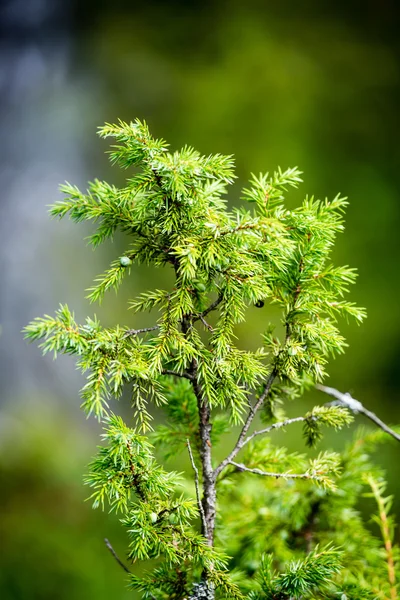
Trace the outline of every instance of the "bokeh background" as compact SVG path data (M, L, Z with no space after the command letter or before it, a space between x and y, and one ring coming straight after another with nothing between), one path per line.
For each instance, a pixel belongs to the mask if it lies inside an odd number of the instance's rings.
M108 120L146 118L154 132L176 147L189 143L205 153L235 153L239 180L232 189L231 202L235 203L250 172L297 165L305 172L301 194L333 197L338 191L350 197L346 232L335 251L336 262L358 266L360 277L351 297L368 310L368 319L362 327L342 323L350 349L330 366L330 384L353 394L390 423L400 423L400 323L399 230L400 226L399 139L400 61L396 1L316 0L229 0L199 1L3 0L0 4L0 327L0 597L5 600L124 599L132 596L125 590L124 576L103 545L107 536L122 555L125 537L114 517L92 511L81 478L98 440L99 427L80 413L78 391L82 383L72 360L62 356L56 363L25 343L19 331L32 317L53 312L60 302L67 302L80 319L94 311L84 298L84 290L120 251L119 240L93 253L84 240L90 229L48 219L46 206L58 198L58 184L66 180L84 187L87 180L99 177L121 184L125 174L111 168L104 153L108 146L95 135L96 127ZM118 298L112 294L96 312L106 324L138 324L126 310L126 299L155 281L142 270L134 273ZM400 514L400 447L387 443L375 460L387 469L391 493L398 494L394 509ZM260 311L253 311L242 343L251 343L258 331ZM318 396L310 394L292 410L298 415ZM339 437L328 436L327 444L339 448L351 431ZM286 435L290 447L302 448L301 439ZM296 191L288 201L292 206L302 198ZM129 406L119 407L127 415Z

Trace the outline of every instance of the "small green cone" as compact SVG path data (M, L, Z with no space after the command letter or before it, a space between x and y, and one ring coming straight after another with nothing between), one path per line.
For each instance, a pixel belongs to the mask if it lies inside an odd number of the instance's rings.
M127 267L131 265L132 264L132 260L128 257L126 256L122 256L120 259L120 263L122 267Z

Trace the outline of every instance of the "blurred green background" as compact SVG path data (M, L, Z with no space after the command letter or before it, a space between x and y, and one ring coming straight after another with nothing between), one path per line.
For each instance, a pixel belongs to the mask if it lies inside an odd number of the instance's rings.
M250 172L297 165L304 171L304 185L287 200L292 207L307 193L329 198L339 192L350 197L346 230L335 251L335 261L358 267L360 276L351 298L367 308L369 317L362 327L342 325L350 346L346 354L331 364L329 384L351 393L389 422L400 423L400 329L399 230L400 222L399 147L400 48L395 0L338 1L222 0L196 2L61 0L4 0L0 7L0 183L2 191L0 203L0 377L0 597L5 600L121 599L130 597L124 586L124 575L105 548L103 538L107 536L122 555L126 539L114 516L91 511L81 477L98 441L99 427L80 414L78 392L82 382L69 358L42 359L38 350L25 344L19 331L34 316L53 312L60 302L67 302L80 320L95 309L84 300L84 290L123 247L120 239L93 254L84 241L89 229L49 220L45 206L58 198L57 184L66 180L84 187L87 180L99 177L121 184L126 173L111 168L104 153L108 146L95 135L96 127L108 120L146 118L155 135L166 138L173 148L188 143L204 153L235 153L239 180L232 189L230 202L235 203ZM112 294L96 312L105 324L140 324L126 310L126 300L149 285L162 285L165 273L134 272L118 299ZM387 469L391 493L397 494L395 509L400 514L400 447L389 443L376 460ZM259 330L261 311L249 310L249 325L241 329L243 345L252 345ZM322 399L311 394L289 410L299 415L312 403ZM349 432L327 438L327 444L339 449ZM304 449L301 440L290 432L284 440L292 447ZM117 408L129 416L128 405Z

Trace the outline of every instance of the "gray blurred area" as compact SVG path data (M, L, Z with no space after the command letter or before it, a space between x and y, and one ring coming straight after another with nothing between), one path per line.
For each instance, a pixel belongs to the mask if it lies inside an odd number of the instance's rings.
M368 309L368 319L362 327L342 323L349 345L347 353L331 364L329 385L349 391L390 423L400 423L400 276L399 102L400 98L399 23L395 1L302 1L220 0L196 2L61 0L4 0L0 5L0 425L0 538L5 551L0 568L0 595L1 599L131 598L125 590L123 576L102 547L102 537L110 534L123 551L125 540L114 518L91 512L80 478L97 442L98 427L79 412L79 390L82 380L69 357L43 358L36 347L26 345L20 331L33 317L53 313L60 302L69 304L80 321L96 312L105 324L138 324L127 311L127 299L166 275L136 270L117 299L112 293L100 308L89 305L84 296L93 279L124 249L123 238L93 253L85 242L90 226L51 221L46 207L59 197L58 185L66 180L83 187L94 177L122 184L127 174L111 167L105 155L107 144L96 136L96 128L104 122L137 117L147 119L155 135L166 138L174 148L187 143L204 152L235 153L239 180L232 189L231 204L237 203L249 173L297 165L304 171L304 185L287 200L292 207L307 193L329 198L339 192L350 197L346 233L339 239L334 260L358 267L360 276L351 298ZM399 447L389 443L377 460L388 469L390 492L397 494L396 510L400 512ZM249 323L239 331L245 347L255 345L261 320L268 322L268 309L249 312ZM289 411L300 415L310 403L322 401L312 393ZM350 432L340 437L328 436L327 445L341 446ZM289 446L304 451L301 440L287 436ZM116 408L129 416L129 403Z
M1 170L0 175L1 194L0 215L1 278L0 321L2 326L0 362L2 388L1 403L48 391L68 398L77 380L60 376L69 365L42 360L39 353L31 352L18 332L33 317L52 310L65 292L71 299L77 299L69 289L75 290L76 275L71 262L62 269L61 265L68 254L76 261L76 254L71 251L79 234L67 225L57 229L47 216L46 205L57 198L58 183L68 177L83 181L85 171L79 122L79 106L86 101L81 84L71 77L71 14L67 5L56 1L34 0L27 2L13 0L3 4L0 15L2 25L0 75L1 100L0 109L0 124L2 141L0 149Z

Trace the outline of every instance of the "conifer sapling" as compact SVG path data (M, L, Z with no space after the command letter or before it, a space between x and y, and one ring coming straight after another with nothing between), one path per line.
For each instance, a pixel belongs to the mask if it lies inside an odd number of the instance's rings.
M359 436L342 455L326 451L310 458L272 444L273 431L301 423L306 444L313 447L321 440L323 426L338 429L350 423L353 415L343 406L323 405L295 418L285 417L284 405L324 379L328 358L344 351L346 343L338 328L338 318L344 316L361 322L366 313L344 297L357 276L353 268L334 266L329 259L337 234L343 230L343 215L347 202L340 196L322 202L308 196L298 208L289 211L283 199L286 191L301 184L300 173L296 168L253 176L243 193L243 207L229 210L225 193L235 179L232 156L203 156L189 146L171 154L165 141L152 137L146 124L138 121L101 127L100 137L114 139L110 160L130 172L124 189L97 180L89 184L86 194L68 183L61 187L65 197L50 208L54 217L93 221L97 226L89 241L95 247L121 230L130 237L130 245L95 282L87 297L98 303L109 289L117 290L136 263L172 269L175 281L169 289L153 289L133 297L129 305L132 312L153 311L154 325L133 330L123 325L105 329L95 317L77 325L73 313L63 304L54 316L35 319L25 330L29 340L40 340L43 352L74 354L79 368L89 376L82 392L82 408L104 423L103 442L85 480L92 489L93 507L107 507L116 512L127 531L129 562L148 561L148 571L140 577L130 572L129 585L146 599L227 597L272 600L298 598L397 598L395 574L396 548L390 543L388 579L380 541L368 532L354 506L367 485L383 507L381 473L369 463L368 450L381 439L380 433ZM256 306L260 310L260 341L256 350L245 350L237 339L237 327ZM154 445L164 451L166 459L181 451L188 453L190 468L185 477L167 470L154 457ZM130 391L135 425L128 427L109 407L110 398L119 398L127 387ZM268 306L276 304L282 316L277 333L268 322ZM167 420L153 429L154 406L164 409ZM380 520L385 540L393 540L390 526Z

